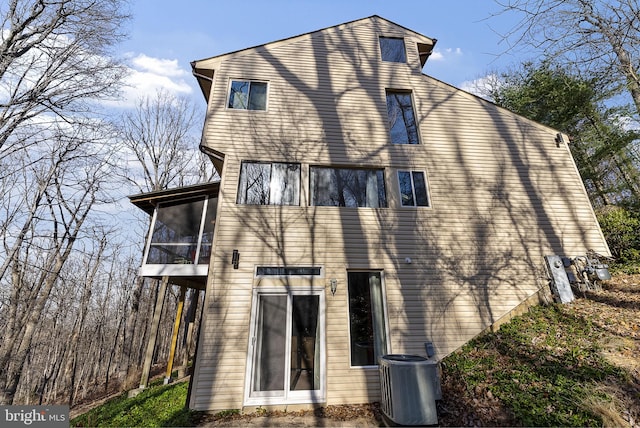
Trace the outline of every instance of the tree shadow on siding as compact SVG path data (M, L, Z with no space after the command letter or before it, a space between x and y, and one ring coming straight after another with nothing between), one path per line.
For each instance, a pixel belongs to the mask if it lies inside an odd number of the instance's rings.
M547 284L543 263L544 254L578 254L586 252L587 243L597 243L597 237L589 233L588 221L595 219L576 215L588 202L579 182L572 182L558 163L574 173L567 153L559 152L560 160L545 145L554 145L555 132L503 111L490 103L462 93L453 87L438 96L428 97L420 122L443 120L442 111L458 119L458 126L449 126L445 132L450 154L455 161L437 158L447 153L433 151L434 157L428 168L431 181L433 211L425 224L416 225L417 235L425 237L422 244L434 255L435 268L420 271L426 288L419 293L425 306L425 337L442 337L441 331L451 329L466 332L466 336L456 343L453 335L447 335L435 343L449 349L460 345L495 322L509 310ZM486 127L491 125L487 135L491 141L483 141L482 134L475 133L480 141L472 141L473 127ZM469 104L476 104L477 117L465 117ZM442 293L441 285L446 288L444 299L430 299L428 295ZM405 306L417 297L415 292L406 294ZM456 97L467 97L466 101L456 105ZM407 326L405 334L410 330L415 337L416 331ZM459 312L462 306L467 306L467 313ZM419 349L419 343L413 343L413 349ZM449 177L445 184L440 177Z
M242 263L249 255L284 266L326 265L325 279L309 284L326 288L328 278L339 279L338 294L326 298L327 313L335 308L336 319L327 320L326 336L344 337L348 324L347 270L384 270L392 352L424 354L423 342L430 340L440 349L450 352L498 320L504 313L545 284L542 266L544 251L563 254L565 248L553 214L546 209L546 196L540 193L534 176L545 168L524 156L521 146L529 143L529 125L507 123L493 104L466 98L461 105L455 105L460 92L452 87L443 91L427 77L410 74L392 83L403 89L412 89L416 98L418 120L423 137L420 147L391 147L387 135L384 89L393 82L379 79L379 56L368 57L356 30L346 26L342 31L332 30L324 36L312 35L295 42L300 57L282 57L275 46L255 49L259 59L250 73L271 82L269 113L240 117L228 130L236 158L226 158L224 190L233 191L238 181L240 160L303 163L301 207L235 205L235 195L225 195L226 222L235 222L233 235L224 239L235 242L241 254L241 267L237 273L230 270L231 249L221 248L213 268L222 270L221 277L237 279L243 283L213 284L214 296L209 297L207 310L221 320L234 320L238 334L223 346L248 351L250 312L239 315L223 300L230 286L244 293L243 299L251 300L253 267ZM308 166L386 167L387 195L395 191L395 167L403 163L402 167L426 171L430 179L432 209L399 210L399 200L390 197L390 209L321 207L311 206L308 184ZM327 351L327 371L335 369L369 384L377 383L377 372L364 373L349 368L347 345L335 344L336 348ZM476 146L489 151L489 165L497 171L488 176L468 149L474 145L469 133L478 135L477 126L488 126L491 142L479 141ZM338 55L354 70L347 81L332 78L331 62ZM434 120L452 121L458 120L441 132L445 142L428 138ZM422 164L411 155L419 150L428 152L428 164ZM205 363L211 366L213 381L218 375L216 356ZM215 121L215 114L228 115L218 107L210 109L209 121ZM482 118L465 122L469 107ZM340 242L325 240L339 228ZM287 291L295 285L287 277L281 283ZM376 387L370 387L370 401L377 398ZM535 133L550 137L553 145L553 131ZM345 260L331 259L344 250ZM550 162L545 151L539 152L540 158ZM247 248L251 242L260 242L259 248ZM270 114L286 118L269 121ZM571 195L560 195L569 204ZM430 90L440 91L440 96L431 95ZM216 235L226 226L218 224ZM205 343L210 347L222 346L216 343ZM289 93L279 92L283 86Z
M343 126L345 112L340 112L338 105L351 97L379 98L379 93L362 93L362 88L372 88L376 77L365 70L375 70L374 63L378 58L367 58L358 48L356 34L348 29L342 32L332 32L327 38L315 37L299 42L310 56L302 60L315 62L315 78L295 69L299 59L292 63L282 59L267 48L259 48L258 53L262 60L277 73L277 78L271 77L273 91L269 96L276 100L279 80L285 80L289 89L298 91L296 95L288 94L291 105L270 104L270 112L286 117L286 125L277 120L272 123L256 115L247 122L242 134L234 138L236 153L244 152L236 159L227 159L235 164L242 160L303 162L303 183L308 182L308 165L363 167L375 168L380 166L379 153L383 148L371 149L365 139ZM233 238L242 252L260 251L258 258L282 266L318 265L327 267L324 279L309 281L309 286L327 288L329 278L337 278L340 284L336 296L326 295L327 312L336 315L336 299L346 299L346 269L382 269L369 252L369 236L361 218L361 210L356 208L320 207L311 206L309 190L304 185L301 207L269 206L231 206L233 196L229 195L226 203L239 225ZM355 72L348 84L332 82L329 57L338 49L342 50L342 59L352 64ZM348 322L345 316L343 324L327 316L325 337L343 336ZM360 121L365 129L380 125L382 117L371 118L363 112ZM247 350L249 317L247 313L244 333L235 341L237 346ZM327 371L336 370L338 358L327 349ZM260 248L242 249L242 241L258 240ZM284 290L292 290L295 281L285 277L281 282ZM342 242L333 242L326 237L334 236L334 229L341 229ZM345 260L329 260L335 252L340 253L344 247ZM377 381L377 371L365 377L365 382ZM239 171L234 168L229 179L235 182ZM243 284L248 299L251 292L251 284ZM210 307L211 311L226 310L220 307ZM233 314L221 314L224 319ZM378 115L382 115L383 109L379 108ZM299 239L308 241L301 245ZM317 80L317 85L308 83ZM358 111L347 114L357 115Z

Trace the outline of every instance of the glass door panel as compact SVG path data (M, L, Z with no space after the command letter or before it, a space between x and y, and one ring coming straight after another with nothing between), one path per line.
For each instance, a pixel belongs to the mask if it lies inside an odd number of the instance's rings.
M290 391L309 390L316 390L320 388L315 375L320 347L318 345L318 322L319 296L315 295L308 296L294 295L292 299L291 364L290 383Z
M256 350L254 358L253 391L284 391L284 387L286 344L287 295L258 295L258 309L256 345Z

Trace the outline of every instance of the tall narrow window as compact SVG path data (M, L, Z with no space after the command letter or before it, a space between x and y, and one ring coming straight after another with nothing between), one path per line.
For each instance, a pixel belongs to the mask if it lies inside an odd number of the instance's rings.
M349 312L350 324L351 366L366 366L377 365L379 358L387 353L387 344L384 309L382 293L381 272L348 272Z
M300 164L276 163L242 162L240 178L237 199L237 204L270 205L299 205L300 183Z
M428 207L429 205L427 186L424 173L420 171L399 171L398 174L402 206L423 206Z
M382 61L393 62L406 63L406 54L404 40L401 38L379 37L381 55Z
M365 207L387 207L384 181L384 173L382 169L355 169L345 168L311 167L310 172L312 205L318 206Z
M266 110L267 90L267 83L263 82L249 81L232 81L229 96L228 108L235 109L258 110Z
M419 144L417 124L413 107L411 93L404 91L397 91L387 90L386 95L388 118L391 140L395 144Z

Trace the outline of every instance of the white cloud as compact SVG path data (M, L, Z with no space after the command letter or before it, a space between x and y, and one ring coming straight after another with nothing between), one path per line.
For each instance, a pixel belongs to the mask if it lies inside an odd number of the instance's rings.
M131 60L131 63L140 70L170 77L182 77L188 74L187 72L179 67L177 60L163 59L150 57L144 54L140 54Z
M125 87L119 100L107 103L113 106L124 108L133 107L140 98L146 96L153 96L160 90L176 95L190 95L193 91L191 73L180 67L177 59L167 59L150 57L144 54L137 54L129 53L127 55L128 59L129 73L125 80Z
M461 48L446 48L448 49L440 50L436 49L431 55L429 59L432 61L445 61L450 59L454 57L458 57L463 55Z
M458 87L463 90L486 99L490 99L487 95L490 89L495 88L499 83L497 74L489 74L478 78L462 82Z
M636 119L632 117L628 116L619 116L616 121L620 127L626 131L640 131L640 122Z

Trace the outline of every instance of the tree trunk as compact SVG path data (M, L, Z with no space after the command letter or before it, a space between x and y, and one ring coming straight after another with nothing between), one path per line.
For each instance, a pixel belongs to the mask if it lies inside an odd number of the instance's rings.
M57 243L57 247L53 249L49 256L50 261L44 265L52 268L44 272L40 281L43 285L40 296L34 296L34 304L29 313L23 334L15 353L11 355L14 365L11 371L7 375L0 391L0 404L7 405L13 404L14 396L21 378L25 362L29 354L36 329L46 303L63 267L71 253L72 247L83 224L96 199L91 195L91 201L83 207L79 205L72 214L72 218L76 221L72 230L67 227L62 237ZM81 201L89 194L88 189Z

